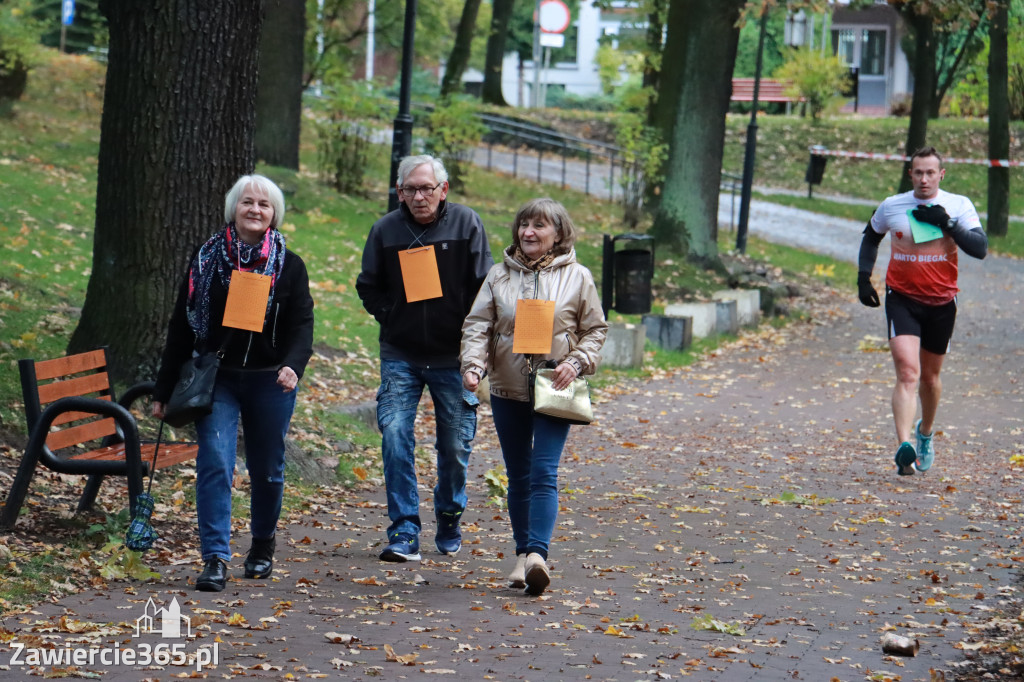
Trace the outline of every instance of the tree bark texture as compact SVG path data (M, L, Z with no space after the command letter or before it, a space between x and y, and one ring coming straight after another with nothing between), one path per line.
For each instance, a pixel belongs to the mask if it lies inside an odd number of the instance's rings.
M228 0L212 5L202 0L104 0L100 6L109 23L109 50L98 164L97 201L92 270L81 318L68 347L72 353L107 344L112 352L114 377L119 383L152 378L161 352L172 307L191 252L224 223L224 194L239 176L254 169L253 140L258 41L261 25L260 0Z
M306 4L304 0L264 0L265 16L260 40L258 85L256 97L256 117L255 144L256 158L268 164L298 170L302 105L304 46L306 27Z
M936 45L933 18L930 14L920 14L910 5L902 12L914 32L915 39L914 74L914 84L905 151L908 156L927 144L927 130L936 75ZM909 173L910 165L908 160L904 165L899 187L901 193L913 189Z
M731 91L731 80L739 37L738 21L744 0L695 0L691 2L670 3L656 117L657 123L669 145L664 187L652 231L660 246L686 255L690 261L709 267L718 263L717 237L719 188L725 138L725 125Z
M990 28L990 47L988 67L989 125L989 159L1005 159L1009 158L1010 134L1009 124L1010 116L1008 85L1008 34L1009 0L1000 0L996 5ZM986 228L989 234L1005 236L1008 231L1010 184L1010 168L990 167L988 171L988 198L987 202L988 222Z
M513 12L515 0L493 0L492 17L485 58L484 79L482 85L481 98L484 103L502 106L509 106L503 96L501 83L502 79L502 67L505 50L506 38L508 34L510 22Z
M446 67L440 90L440 94L442 98L461 92L461 81L471 55L471 46L481 0L465 0L454 42Z

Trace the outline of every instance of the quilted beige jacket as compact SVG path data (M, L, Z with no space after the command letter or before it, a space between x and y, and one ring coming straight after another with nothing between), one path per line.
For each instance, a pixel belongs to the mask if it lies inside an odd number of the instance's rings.
M539 271L531 271L509 255L510 248L505 251L503 262L494 265L490 270L463 325L461 351L461 374L473 370L481 376L488 374L491 394L524 402L529 400L527 355L512 352L516 304L518 299L546 299L555 301L552 351L546 356L533 358L535 366L548 358L559 362L571 357L577 361L585 374L593 374L599 362L601 348L605 340L608 326L604 316L599 295L589 270L577 262L574 249L559 256L548 266Z

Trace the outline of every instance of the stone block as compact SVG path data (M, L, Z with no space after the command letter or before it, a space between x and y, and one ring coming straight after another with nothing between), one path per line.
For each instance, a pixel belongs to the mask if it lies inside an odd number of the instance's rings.
M642 366L645 340L644 328L633 324L622 324L616 323L609 326L607 337L601 351L601 366L624 368L629 367L637 368Z
M665 309L665 315L676 317L692 317L692 338L702 338L710 336L716 333L717 325L717 304L713 302L691 302L689 303L679 303L667 305Z
M646 338L659 347L670 350L684 350L692 344L692 318L662 315L643 315L642 321L646 331Z
M756 289L728 289L713 293L713 300L735 300L737 304L737 318L740 326L755 326L759 324L761 313L761 301L760 291Z
M716 332L719 334L736 334L739 330L739 325L737 311L737 300L716 300Z

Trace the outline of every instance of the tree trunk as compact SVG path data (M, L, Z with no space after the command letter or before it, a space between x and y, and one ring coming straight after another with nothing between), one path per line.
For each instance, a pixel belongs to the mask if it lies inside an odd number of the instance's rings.
M505 50L505 43L514 7L515 0L493 0L492 19L486 48L484 76L481 99L484 103L502 106L508 106L502 92L502 67Z
M268 164L298 170L302 105L304 46L306 27L306 0L265 0L264 30L261 34L259 53L259 71L256 101L256 117L255 142L256 158Z
M918 14L912 6L905 6L904 15L915 34L914 84L909 124L905 150L907 157L926 144L928 123L936 75L935 59L936 55L936 45L933 19L930 14ZM899 187L901 193L913 189L909 173L910 165L908 160L904 165Z
M109 23L109 49L98 164L97 201L92 270L81 318L68 347L71 353L106 344L112 348L114 378L120 383L153 376L164 341L167 323L190 253L223 223L223 196L240 174L253 170L253 140L258 41L261 27L260 0L233 0L218 3L215 11L203 0L103 0L101 8Z
M989 92L989 146L988 151L990 159L1008 159L1010 142L1009 122L1010 118L1008 87L1008 32L1009 0L1000 0L996 5L990 29L990 48L988 68ZM1009 167L990 167L988 171L987 230L991 235L1005 236L1008 231L1010 180Z
M942 102L947 92L958 76L963 62L968 55L972 61L976 53L970 49L973 37L980 25L981 20L980 16L972 20L966 36L957 50L952 65L941 74L937 71L934 85L935 91L932 96L932 102L930 110L930 118L935 119L940 117ZM947 34L946 41L947 45L951 43L951 39ZM938 43L938 35L935 42Z
M465 2L452 49L446 67L440 90L440 96L444 98L461 91L461 81L471 54L471 45L481 0L465 0Z
M739 37L738 21L744 0L694 0L686 3L671 2L667 21L668 33L662 64L656 120L670 146L663 192L652 230L660 246L687 255L688 259L705 267L718 265L717 231L719 190L731 80Z
M649 0L648 25L645 37L645 48L642 81L642 87L650 89L652 93L647 102L646 123L649 127L657 128L657 106L662 54L664 50L663 38L666 15L666 0ZM645 210L652 214L656 212L662 189L662 180L647 182L644 191L644 200ZM664 174L663 167L659 176Z

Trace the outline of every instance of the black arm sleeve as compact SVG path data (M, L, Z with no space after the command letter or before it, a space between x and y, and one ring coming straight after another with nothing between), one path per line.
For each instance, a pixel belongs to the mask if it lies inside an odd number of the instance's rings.
M979 259L984 259L987 254L987 236L981 228L975 228L973 229L962 229L953 231L949 233L959 248L972 257Z
M876 232L869 223L865 226L864 235L860 248L858 262L858 270L861 272L871 273L877 258L878 247L885 235Z

